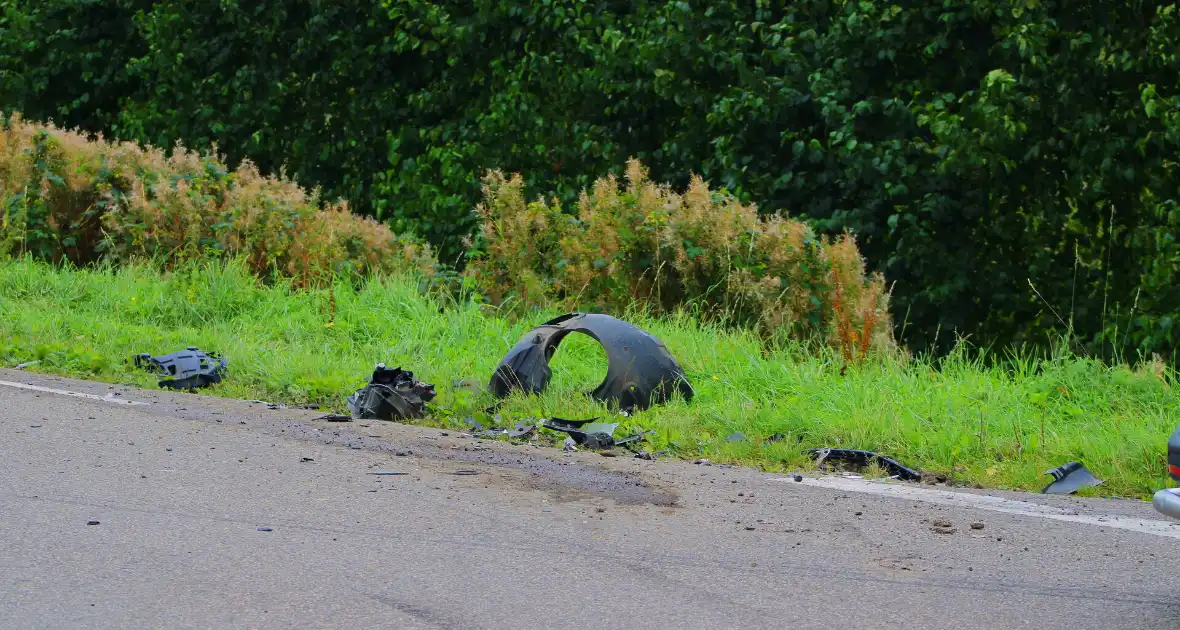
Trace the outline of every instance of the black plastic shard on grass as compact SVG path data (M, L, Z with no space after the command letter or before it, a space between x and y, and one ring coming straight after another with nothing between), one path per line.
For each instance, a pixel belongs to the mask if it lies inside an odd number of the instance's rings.
M135 367L142 369L149 370L164 378L158 382L159 387L180 390L193 390L221 382L228 364L226 360L219 357L217 353L207 353L191 345L184 350L161 356L153 356L149 354L140 354L134 357Z
M891 458L880 455L872 451L851 449L819 448L808 450L810 454L816 457L817 465L822 466L826 460L837 461L857 467L864 467L874 462L880 466L890 475L906 481L918 481L921 477L920 473L903 465Z
M369 384L348 398L347 403L353 418L358 419L398 420L419 418L423 417L425 404L434 398L436 394L434 386L415 379L412 372L399 368L389 369L383 363L376 366Z
M602 345L608 357L607 373L604 380L590 395L598 401L617 404L620 410L645 409L651 405L666 403L675 389L687 400L691 400L694 392L682 369L659 339L632 324L607 315L570 313L551 320L531 330L511 349L498 366L489 383L489 389L496 397L504 398L517 389L536 395L546 388L552 376L549 362L562 340L573 331L589 335Z
M1052 494L1071 494L1084 487L1099 486L1104 481L1097 478L1082 464L1078 462L1069 462L1057 468L1048 471L1044 474L1053 476L1054 481L1043 489L1041 493Z

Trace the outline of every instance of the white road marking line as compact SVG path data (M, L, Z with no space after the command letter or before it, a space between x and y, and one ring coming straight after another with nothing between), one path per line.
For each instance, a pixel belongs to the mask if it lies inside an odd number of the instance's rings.
M89 399L110 403L128 405L146 405L151 404L146 402L134 401L118 398L113 394L99 395L44 387L27 384L5 381L0 381L0 386L4 386L35 391Z
M1006 499L999 497L947 491L901 484L835 477L804 478L802 485L869 494L956 507L980 509L1022 516L1029 516L1126 530L1159 536L1180 539L1180 521L1153 520L1113 515L1095 515L1079 514L1074 511L1044 504ZM791 476L779 480L793 482Z

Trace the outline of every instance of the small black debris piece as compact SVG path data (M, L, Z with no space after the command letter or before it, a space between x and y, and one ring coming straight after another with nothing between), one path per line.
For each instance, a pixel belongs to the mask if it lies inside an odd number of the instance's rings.
M1098 479L1082 464L1078 462L1069 462L1057 468L1048 471L1044 474L1053 476L1055 480L1043 489L1041 493L1052 494L1071 494L1084 487L1098 486L1104 482Z
M374 472L369 474L380 476L397 476L405 475L409 474L404 472L390 471L381 471L379 472Z
M660 341L649 333L629 323L604 314L569 313L551 320L529 331L503 358L491 378L488 388L497 398L503 398L517 388L531 394L538 394L547 387L552 374L549 361L563 339L572 332L583 333L598 341L607 353L608 365L605 380L590 394L596 400L616 404L619 410L630 412L666 402L676 389L685 400L691 400L694 392L682 369Z
M803 481L803 476L798 474L797 474L795 475L794 476L794 481L798 483Z
M839 461L858 467L863 467L874 461L883 468L891 475L907 481L917 481L921 479L920 473L903 465L891 458L880 455L872 451L851 449L821 448L817 449L809 449L809 453L816 457L817 465L821 465L827 460Z
M510 439L523 439L535 433L537 428L536 423L532 420L522 420L516 424L513 430L507 434Z
M479 471L472 469L462 469L454 471L453 475L466 476L471 476L480 474Z
M389 369L381 362L375 368L369 384L348 398L348 407L354 419L374 419L392 421L402 419L423 418L425 404L434 398L436 394L434 386L415 379L412 372L399 368Z
M464 422L469 425L473 433L476 432L480 432L485 430L485 426L473 417L473 416L469 416L463 420Z
M314 462L314 459L309 457L303 457L299 460L303 463Z
M268 527L258 527L257 526L256 531L263 532L272 532L274 528Z
M216 353L212 352L207 353L191 345L184 350L167 355L155 356L148 354L140 354L134 357L135 367L153 372L164 378L157 383L159 387L178 390L192 390L220 383L224 377L228 362Z
M96 526L100 524L100 521L94 520L92 520L87 522L88 527L89 526Z
M786 436L781 433L775 433L766 439L766 443L775 443L784 440Z
M332 422L349 422L352 420L351 416L339 414L328 414L314 419L317 420Z

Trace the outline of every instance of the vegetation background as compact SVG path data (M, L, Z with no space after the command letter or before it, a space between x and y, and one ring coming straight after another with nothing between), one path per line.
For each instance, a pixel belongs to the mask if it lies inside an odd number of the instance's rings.
M488 169L521 174L527 190L573 212L580 193L609 172L622 178L628 158L640 159L655 180L685 191L693 174L764 214L787 212L821 236L853 232L870 273L880 271L891 290L892 326L911 350L947 351L962 335L985 347L1047 346L1064 336L1074 350L1105 358L1158 355L1175 365L1180 307L1180 214L1175 157L1180 139L1180 12L1174 2L1007 0L952 2L805 0L797 2L748 1L318 0L0 0L0 107L30 119L165 147L217 148L229 156L228 171L248 159L264 175L284 171L328 200L345 199L353 209L432 244L440 269L465 269L483 219L474 212ZM684 249L702 247L686 234Z

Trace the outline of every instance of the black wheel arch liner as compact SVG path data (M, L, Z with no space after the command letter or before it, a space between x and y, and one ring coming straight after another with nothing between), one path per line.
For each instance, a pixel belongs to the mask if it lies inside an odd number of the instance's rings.
M600 343L608 357L607 374L603 381L590 395L598 401L617 404L620 409L647 409L650 405L668 402L675 390L687 401L691 401L694 392L683 370L660 340L635 325L605 314L592 314L574 312L557 317L530 330L504 357L493 374L488 388L496 397L504 397L519 389L531 394L538 394L547 387L552 375L549 362L562 340L569 334L575 332L586 334Z

